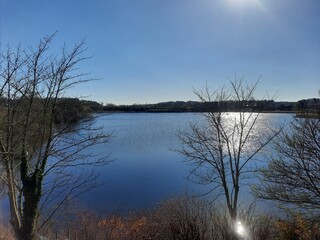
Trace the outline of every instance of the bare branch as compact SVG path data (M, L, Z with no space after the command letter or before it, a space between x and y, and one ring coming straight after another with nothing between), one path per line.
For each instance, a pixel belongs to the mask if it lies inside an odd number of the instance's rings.
M53 56L48 53L55 34L43 38L36 48L29 47L22 50L18 48L14 52L10 47L0 55L1 70L0 77L0 167L4 172L1 176L7 184L11 218L11 223L17 239L34 239L38 223L43 227L64 203L97 185L95 181L95 174L91 173L81 175L80 169L97 166L108 163L108 156L100 156L88 153L88 149L99 144L105 144L111 135L103 133L101 128L95 127L94 121L80 121L76 124L70 124L80 116L62 117L64 123L58 124L57 116L62 114L60 100L70 87L93 80L88 74L80 72L78 65L89 58L84 55L87 48L84 40L69 49L64 46L60 55ZM44 210L47 218L39 218ZM45 219L43 223L40 219Z
M244 81L244 75L239 78L236 75L233 81L230 77L231 90L229 91L224 87L214 91L210 90L207 84L204 89L199 91L193 90L202 103L212 104L212 110L202 114L207 122L202 126L194 124L190 124L190 130L184 131L180 131L178 135L183 146L178 152L185 156L192 167L190 173L194 178L197 183L211 186L209 193L219 190L223 193L231 218L236 220L237 214L238 202L240 187L243 183L242 181L248 173L255 171L250 163L254 160L255 156L262 151L265 146L270 143L281 130L274 131L271 129L266 129L265 135L257 136L256 131L257 125L262 124L258 121L261 114L250 112L247 110L251 100L254 98L254 93L258 85L260 79L251 85ZM224 112L226 104L233 104L238 111L233 113Z
M270 162L267 168L261 170L261 176L262 184L253 189L258 197L270 200L274 200L282 205L299 207L303 213L314 217L320 214L320 129L320 119L301 119L295 118L288 129L278 136L273 146L276 152L271 158Z

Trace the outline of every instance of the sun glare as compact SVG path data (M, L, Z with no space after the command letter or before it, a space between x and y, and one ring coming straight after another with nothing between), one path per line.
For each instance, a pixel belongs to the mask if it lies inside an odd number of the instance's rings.
M238 222L236 226L236 231L240 236L244 235L244 228L242 224L240 223L242 222Z
M245 228L239 220L238 223L237 221L235 228L236 226L236 233L241 237L245 237L246 235L246 230Z

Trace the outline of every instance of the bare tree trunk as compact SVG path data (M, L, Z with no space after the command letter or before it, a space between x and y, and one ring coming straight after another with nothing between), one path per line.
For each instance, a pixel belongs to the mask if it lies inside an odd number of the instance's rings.
M38 218L38 211L39 203L41 195L41 189L39 189L39 183L33 180L31 180L24 184L24 191L23 189L24 201L23 210L22 225L20 233L21 239L27 240L31 240L35 239L37 216Z

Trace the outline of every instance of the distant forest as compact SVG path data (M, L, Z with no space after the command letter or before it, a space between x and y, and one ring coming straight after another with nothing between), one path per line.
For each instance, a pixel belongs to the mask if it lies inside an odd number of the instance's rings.
M153 104L144 104L122 105L106 104L108 105L103 106L103 110L110 112L116 111L125 112L201 112L236 111L261 112L310 112L318 114L320 113L320 99L315 98L311 99L307 99L301 100L297 102L291 102L267 100L253 100L245 102L231 101L214 102L180 101L176 101L164 102Z
M94 113L100 112L104 111L104 106L101 104L95 101L86 100L82 100L77 98L58 98L56 105L56 110L54 114L54 122L58 124L61 123L75 123L82 119L85 119L89 117ZM2 107L9 104L13 105L17 104L17 100L9 100L3 97L0 97L0 112L0 117L2 116L2 112L6 110ZM34 98L35 105L38 104L40 108L45 103L46 99L38 98ZM19 102L24 101L24 99L20 99ZM52 98L51 101L55 101Z
M95 101L83 100L76 98L59 98L57 103L55 117L55 123L74 123L82 119L84 119L90 116L94 113L103 112L142 112L146 113L148 112L152 113L177 112L197 112L234 111L263 112L282 112L305 113L320 115L320 99L314 98L301 100L297 102L279 102L267 100L254 100L241 103L234 101L212 102L204 102L190 101L186 102L182 101L174 101L151 104L116 105L112 104L108 104L104 105Z

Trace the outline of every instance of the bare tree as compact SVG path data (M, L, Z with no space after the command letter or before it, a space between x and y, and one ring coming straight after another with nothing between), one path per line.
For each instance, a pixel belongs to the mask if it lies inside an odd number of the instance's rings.
M211 92L207 86L203 91L194 91L200 100L213 110L202 114L206 122L202 123L190 123L191 130L181 131L178 134L184 146L178 151L185 156L192 166L191 175L196 182L202 184L211 186L209 192L215 192L215 196L214 200L222 195L224 197L231 219L236 220L237 216L240 189L244 184L243 179L252 171L253 164L251 164L256 158L261 150L278 134L280 130L274 131L263 126L264 131L256 131L264 124L259 121L260 117L260 113L252 111L254 101L252 101L258 82L252 85L248 85L243 78L236 78L233 80L229 79L231 84L231 91L224 88ZM224 112L231 109L236 112Z
M258 197L276 201L283 206L290 206L291 209L297 208L306 214L310 213L314 216L320 214L320 119L313 118L295 118L291 123L289 128L278 136L274 144L275 153L272 157L267 168L263 169L261 172L262 183L254 189Z
M10 221L17 239L35 239L36 233L39 227L43 227L62 204L96 185L95 176L91 171L86 171L89 167L107 163L107 158L96 156L88 153L87 149L98 144L105 143L110 136L103 133L100 128L95 128L92 121L83 121L76 125L71 126L66 123L59 125L55 124L56 107L60 97L64 95L66 90L75 85L92 80L85 74L80 74L77 68L80 63L88 58L82 56L86 49L83 41L75 45L70 51L64 46L60 56L48 55L48 50L54 35L44 38L35 49L31 47L24 49L17 48L13 50L9 47L1 54L0 97L0 164L2 171L2 180L6 183L10 208Z

